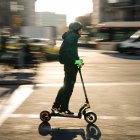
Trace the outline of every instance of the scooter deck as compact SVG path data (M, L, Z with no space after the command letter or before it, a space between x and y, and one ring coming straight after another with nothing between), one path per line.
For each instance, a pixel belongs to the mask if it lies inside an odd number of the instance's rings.
M75 118L79 118L77 113L72 114L74 115L69 114L59 113L53 113L53 111L50 115L54 117L66 117Z

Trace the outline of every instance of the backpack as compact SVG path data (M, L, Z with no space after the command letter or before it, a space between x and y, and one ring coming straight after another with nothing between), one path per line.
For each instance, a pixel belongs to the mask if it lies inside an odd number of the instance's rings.
M59 61L62 65L63 64L65 63L64 59L65 60L63 47L61 45L59 52Z

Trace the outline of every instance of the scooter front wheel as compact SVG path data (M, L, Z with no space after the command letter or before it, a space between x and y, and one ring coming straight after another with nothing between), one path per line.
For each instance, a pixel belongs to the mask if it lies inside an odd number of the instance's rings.
M97 115L93 112L89 112L84 115L84 119L85 119L87 123L92 124L95 122L96 122L97 118Z
M42 111L40 114L40 118L43 122L47 122L51 119L51 115L49 111Z

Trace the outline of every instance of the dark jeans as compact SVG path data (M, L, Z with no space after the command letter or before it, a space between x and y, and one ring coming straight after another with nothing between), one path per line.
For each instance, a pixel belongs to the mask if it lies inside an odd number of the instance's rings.
M55 108L59 108L63 111L67 110L69 108L69 104L70 98L72 94L75 82L76 82L77 72L79 70L75 69L74 71L65 70L64 84L63 87L62 86L59 90L53 106Z

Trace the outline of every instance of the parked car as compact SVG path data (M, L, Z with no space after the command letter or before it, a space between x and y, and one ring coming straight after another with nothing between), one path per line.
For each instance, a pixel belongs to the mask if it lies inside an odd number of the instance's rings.
M140 30L138 31L134 34L128 39L124 41L117 44L116 46L116 50L121 53L132 53L130 54L135 53L140 53Z
M39 50L44 53L47 53L51 51L53 53L58 52L57 48L54 46L56 45L55 41L49 39L39 38L30 38L28 41L28 43L30 47L31 50L34 51L38 50L39 52Z
M99 49L99 43L95 41L94 36L92 33L85 33L81 34L81 36L78 42L78 47L82 47L94 49Z
M55 44L56 44L55 40L48 39L44 38L32 38L20 36L12 36L7 40L5 48L5 52L0 52L0 63L7 64L16 67L29 67L38 66L36 65L47 60L57 60L58 58L59 47L56 47Z
M30 41L33 43L41 43L51 45L56 45L56 41L51 39L43 38L29 38L29 42Z
M43 55L42 55L43 53L39 50L41 49L32 49L32 48L29 43L29 38L23 37L17 37L13 36L11 37L7 40L5 50L4 52L0 54L0 63L6 64L16 67L22 67L29 66L34 67L32 66L37 66L37 64L43 60Z

